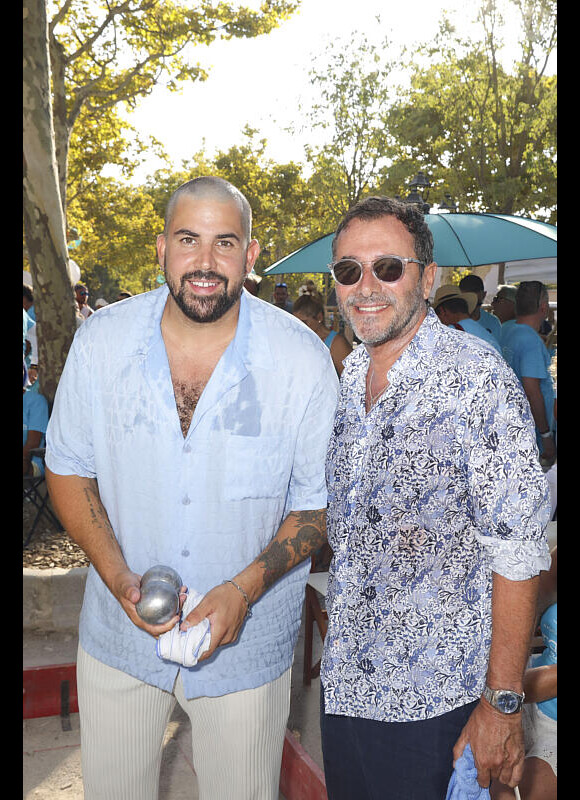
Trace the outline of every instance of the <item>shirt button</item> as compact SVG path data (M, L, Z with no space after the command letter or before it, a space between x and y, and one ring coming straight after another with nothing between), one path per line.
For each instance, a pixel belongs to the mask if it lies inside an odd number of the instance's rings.
M182 504L185 505L189 505L191 501L187 494L185 495L182 500Z
M188 444L187 443L184 447L184 453L188 453L187 454L191 452L191 446Z

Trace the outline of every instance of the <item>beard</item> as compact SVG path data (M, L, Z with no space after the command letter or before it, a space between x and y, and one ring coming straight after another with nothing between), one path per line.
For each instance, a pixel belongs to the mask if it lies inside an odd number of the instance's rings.
M352 328L356 336L365 345L379 345L397 338L415 323L419 318L421 312L425 310L425 301L423 297L422 281L420 279L412 292L404 298L400 298L387 292L374 293L369 297L351 295L344 301L337 295L337 302L339 311L343 318ZM356 315L352 307L365 304L389 305L393 312L388 323L381 323L374 319L362 320L360 314Z
M238 302L241 296L246 275L245 269L243 270L239 280L231 284L230 290L230 279L225 276L214 271L194 271L181 276L180 280L175 280L168 275L166 262L164 262L165 277L171 295L180 309L188 319L198 323L208 323L217 321ZM218 281L222 282L222 290L211 296L194 296L187 284L188 280Z

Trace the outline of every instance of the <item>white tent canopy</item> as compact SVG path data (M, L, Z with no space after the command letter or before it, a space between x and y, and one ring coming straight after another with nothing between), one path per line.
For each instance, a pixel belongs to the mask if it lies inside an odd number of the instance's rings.
M545 258L528 260L505 262L503 282L499 280L499 265L495 264L470 268L470 272L477 274L482 278L486 292L485 303L490 303L497 290L498 283L511 284L517 284L522 281L537 280L547 284L557 284L557 258ZM437 271L435 282L431 292L430 299L434 297L436 291L439 286L449 282L453 268L439 267Z
M524 281L531 280L538 280L545 284L557 284L557 258L545 258L538 259L506 262L505 267L505 283L514 284Z

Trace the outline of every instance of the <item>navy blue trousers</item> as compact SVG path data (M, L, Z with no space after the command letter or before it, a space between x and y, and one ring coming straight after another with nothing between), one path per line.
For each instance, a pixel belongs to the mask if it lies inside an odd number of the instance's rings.
M329 800L445 800L447 789L453 770L453 748L477 701L435 718L414 722L386 722L328 714L324 711L324 697L321 689L321 728L323 757L327 791Z

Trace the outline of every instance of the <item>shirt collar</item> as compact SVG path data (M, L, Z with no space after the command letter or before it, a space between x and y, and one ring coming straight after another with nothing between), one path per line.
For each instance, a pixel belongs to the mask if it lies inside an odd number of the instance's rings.
M387 376L391 389L409 379L420 370L423 376L438 348L441 334L445 330L432 308L428 308L426 316L410 343L390 369ZM356 394L361 396L361 408L364 408L364 392L366 384L366 377L370 358L364 345L359 345L345 360L345 369L340 382L346 385L350 385Z
M274 366L273 358L269 342L269 329L263 306L267 304L243 290L240 303L240 311L232 348L245 366L256 366L268 369ZM150 293L151 308L140 311L145 318L145 328L141 341L136 350L145 355L162 341L161 328L161 320L169 292L166 284Z

